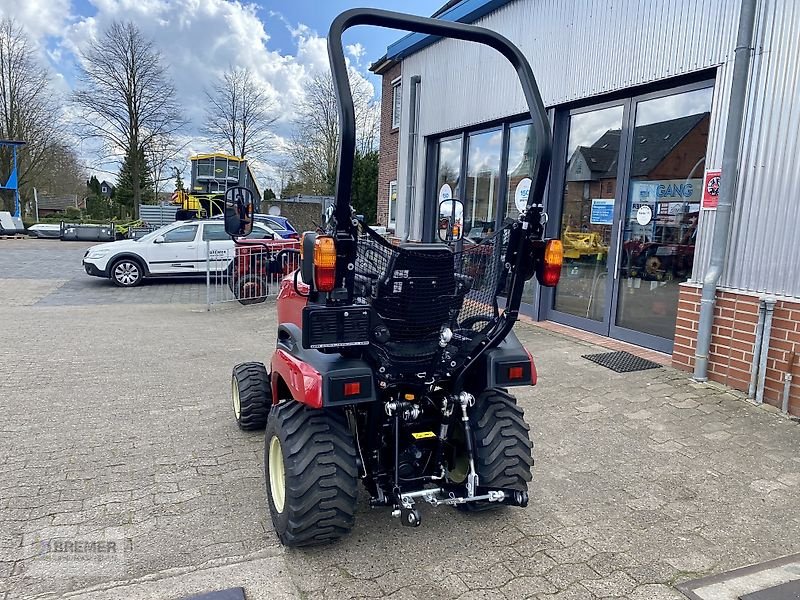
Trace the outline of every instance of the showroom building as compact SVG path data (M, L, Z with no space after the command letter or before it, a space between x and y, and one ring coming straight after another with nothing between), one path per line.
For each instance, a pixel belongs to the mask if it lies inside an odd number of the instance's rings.
M505 35L522 49L532 66L550 114L553 133L553 162L545 201L549 236L563 239L566 259L560 283L553 291L530 284L522 308L532 319L553 321L670 354L675 367L689 371L695 369L695 355L708 357L707 377L747 391L754 371L753 394L779 406L788 393L791 412L800 413L800 377L786 385L787 373L800 376L800 296L800 160L800 3L788 0L463 0L447 3L436 17L484 26ZM463 200L465 235L477 243L519 216L514 195L528 171L528 149L533 141L522 93L513 68L494 50L464 42L410 33L392 44L371 69L383 78L378 219L402 240L434 241L440 196ZM725 250L712 314L708 354L704 354L699 295L714 247ZM735 141L740 134L742 143L727 149L735 188L730 228L715 227L722 169L726 136ZM739 50L741 69L733 70L738 39L752 39Z

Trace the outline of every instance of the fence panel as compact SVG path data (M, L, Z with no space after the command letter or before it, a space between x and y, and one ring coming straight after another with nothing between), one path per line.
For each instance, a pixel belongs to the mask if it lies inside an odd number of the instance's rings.
M263 303L268 298L277 296L282 278L299 267L299 251L293 248L271 248L258 245L238 245L232 248L214 248L210 242L206 242L206 258L205 265L208 309L213 305L231 302L237 302L243 305L247 305Z

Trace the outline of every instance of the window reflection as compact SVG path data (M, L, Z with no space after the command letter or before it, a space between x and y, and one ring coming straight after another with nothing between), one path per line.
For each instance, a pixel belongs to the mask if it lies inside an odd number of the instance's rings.
M454 198L458 196L458 192L460 177L462 146L461 138L459 138L438 142L437 186L436 184L437 202L438 207L438 201Z
M561 278L555 294L555 309L566 313L603 322L606 314L606 301L607 261L613 225L623 106L609 108L573 115L570 119L566 173L560 234L564 248L565 260Z
M470 240L478 241L493 234L495 230L495 220L499 188L498 187L503 134L502 130L469 135L468 155L465 197L465 234Z
M620 263L620 289L617 313L617 325L668 339L673 339L677 309L679 285L690 276L693 263L709 129L712 87L638 103L636 110L636 121L632 141L629 190L623 225L622 257Z
M530 176L531 172L533 152L534 132L532 125L520 125L509 128L509 141L506 195L507 200L504 218L504 224L516 221L520 214L515 202L515 192L520 181Z

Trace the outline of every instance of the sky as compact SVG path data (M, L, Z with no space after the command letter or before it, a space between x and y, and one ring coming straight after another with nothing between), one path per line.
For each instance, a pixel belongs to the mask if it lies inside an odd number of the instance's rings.
M75 86L81 49L115 20L131 20L161 49L168 72L174 83L190 123L183 135L187 142L186 164L190 153L213 151L199 134L204 112L204 92L232 65L249 67L277 104L279 119L274 126L276 155L284 148L291 131L294 108L303 96L303 83L316 74L328 70L326 36L331 20L341 11L368 3L339 0L260 0L251 2L230 0L0 0L0 16L11 15L21 24L35 45L38 58L51 70L55 92L64 98L65 111L69 114L68 96ZM349 64L371 83L376 96L380 93L379 80L367 72L369 65L385 53L387 45L403 36L403 32L367 27L359 27L346 32L344 42ZM374 0L368 5L428 16L438 9L444 0ZM113 182L115 166L99 163L83 140L77 139L78 151L89 173ZM262 185L275 186L276 170L268 164L255 164Z

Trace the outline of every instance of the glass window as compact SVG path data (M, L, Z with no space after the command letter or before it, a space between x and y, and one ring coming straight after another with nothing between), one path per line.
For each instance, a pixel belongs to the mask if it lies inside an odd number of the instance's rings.
M506 194L506 206L504 220L504 224L518 220L519 213L515 201L515 194L518 184L524 179L530 177L531 169L531 157L533 150L534 130L532 125L518 125L510 128L509 133L509 141Z
M438 147L436 191L438 202L444 200L458 197L461 167L462 139L458 138L439 142Z
M608 255L613 226L620 138L624 106L614 106L570 116L567 154L567 167L564 185L560 235L564 248L564 264L560 281L555 293L555 308L562 312L603 322L606 317L606 290Z
M267 229L262 227L256 227L254 226L252 232L245 239L254 239L259 240L274 239L275 237L273 233Z
M225 179L227 175L228 164L228 160L224 158L214 158L214 178L219 180L220 179Z
M238 181L239 179L240 166L237 161L230 160L228 163L228 168L227 177L234 179Z
M705 88L640 102L636 106L635 128L633 133L627 204L622 217L623 235L619 274L619 288L616 325L667 339L673 339L677 313L679 284L687 280L692 271L708 139L713 88Z
M468 155L465 194L465 235L472 240L478 241L494 233L496 211L499 188L498 184L503 135L502 130L469 135L468 141Z
M166 243L189 242L194 241L198 229L198 225L195 224L191 225L186 225L180 226L164 234L164 242Z
M515 201L517 187L523 179L530 178L531 168L531 159L533 151L534 133L533 125L528 124L521 124L510 127L509 131L507 171L507 177L505 193L506 203L504 214L503 226L516 221L520 214ZM525 282L523 294L523 302L533 302L534 277ZM503 253L506 247L504 243Z
M225 232L223 223L215 224L204 224L202 238L203 241L225 241L231 239Z
M400 119L402 104L402 90L400 81L398 80L392 87L392 109L391 126L393 129L400 127Z
M213 177L213 159L201 159L197 161L197 173L198 177Z
M388 226L393 228L396 224L397 195L397 182L396 180L389 183L388 204ZM407 223L405 227L409 227Z

